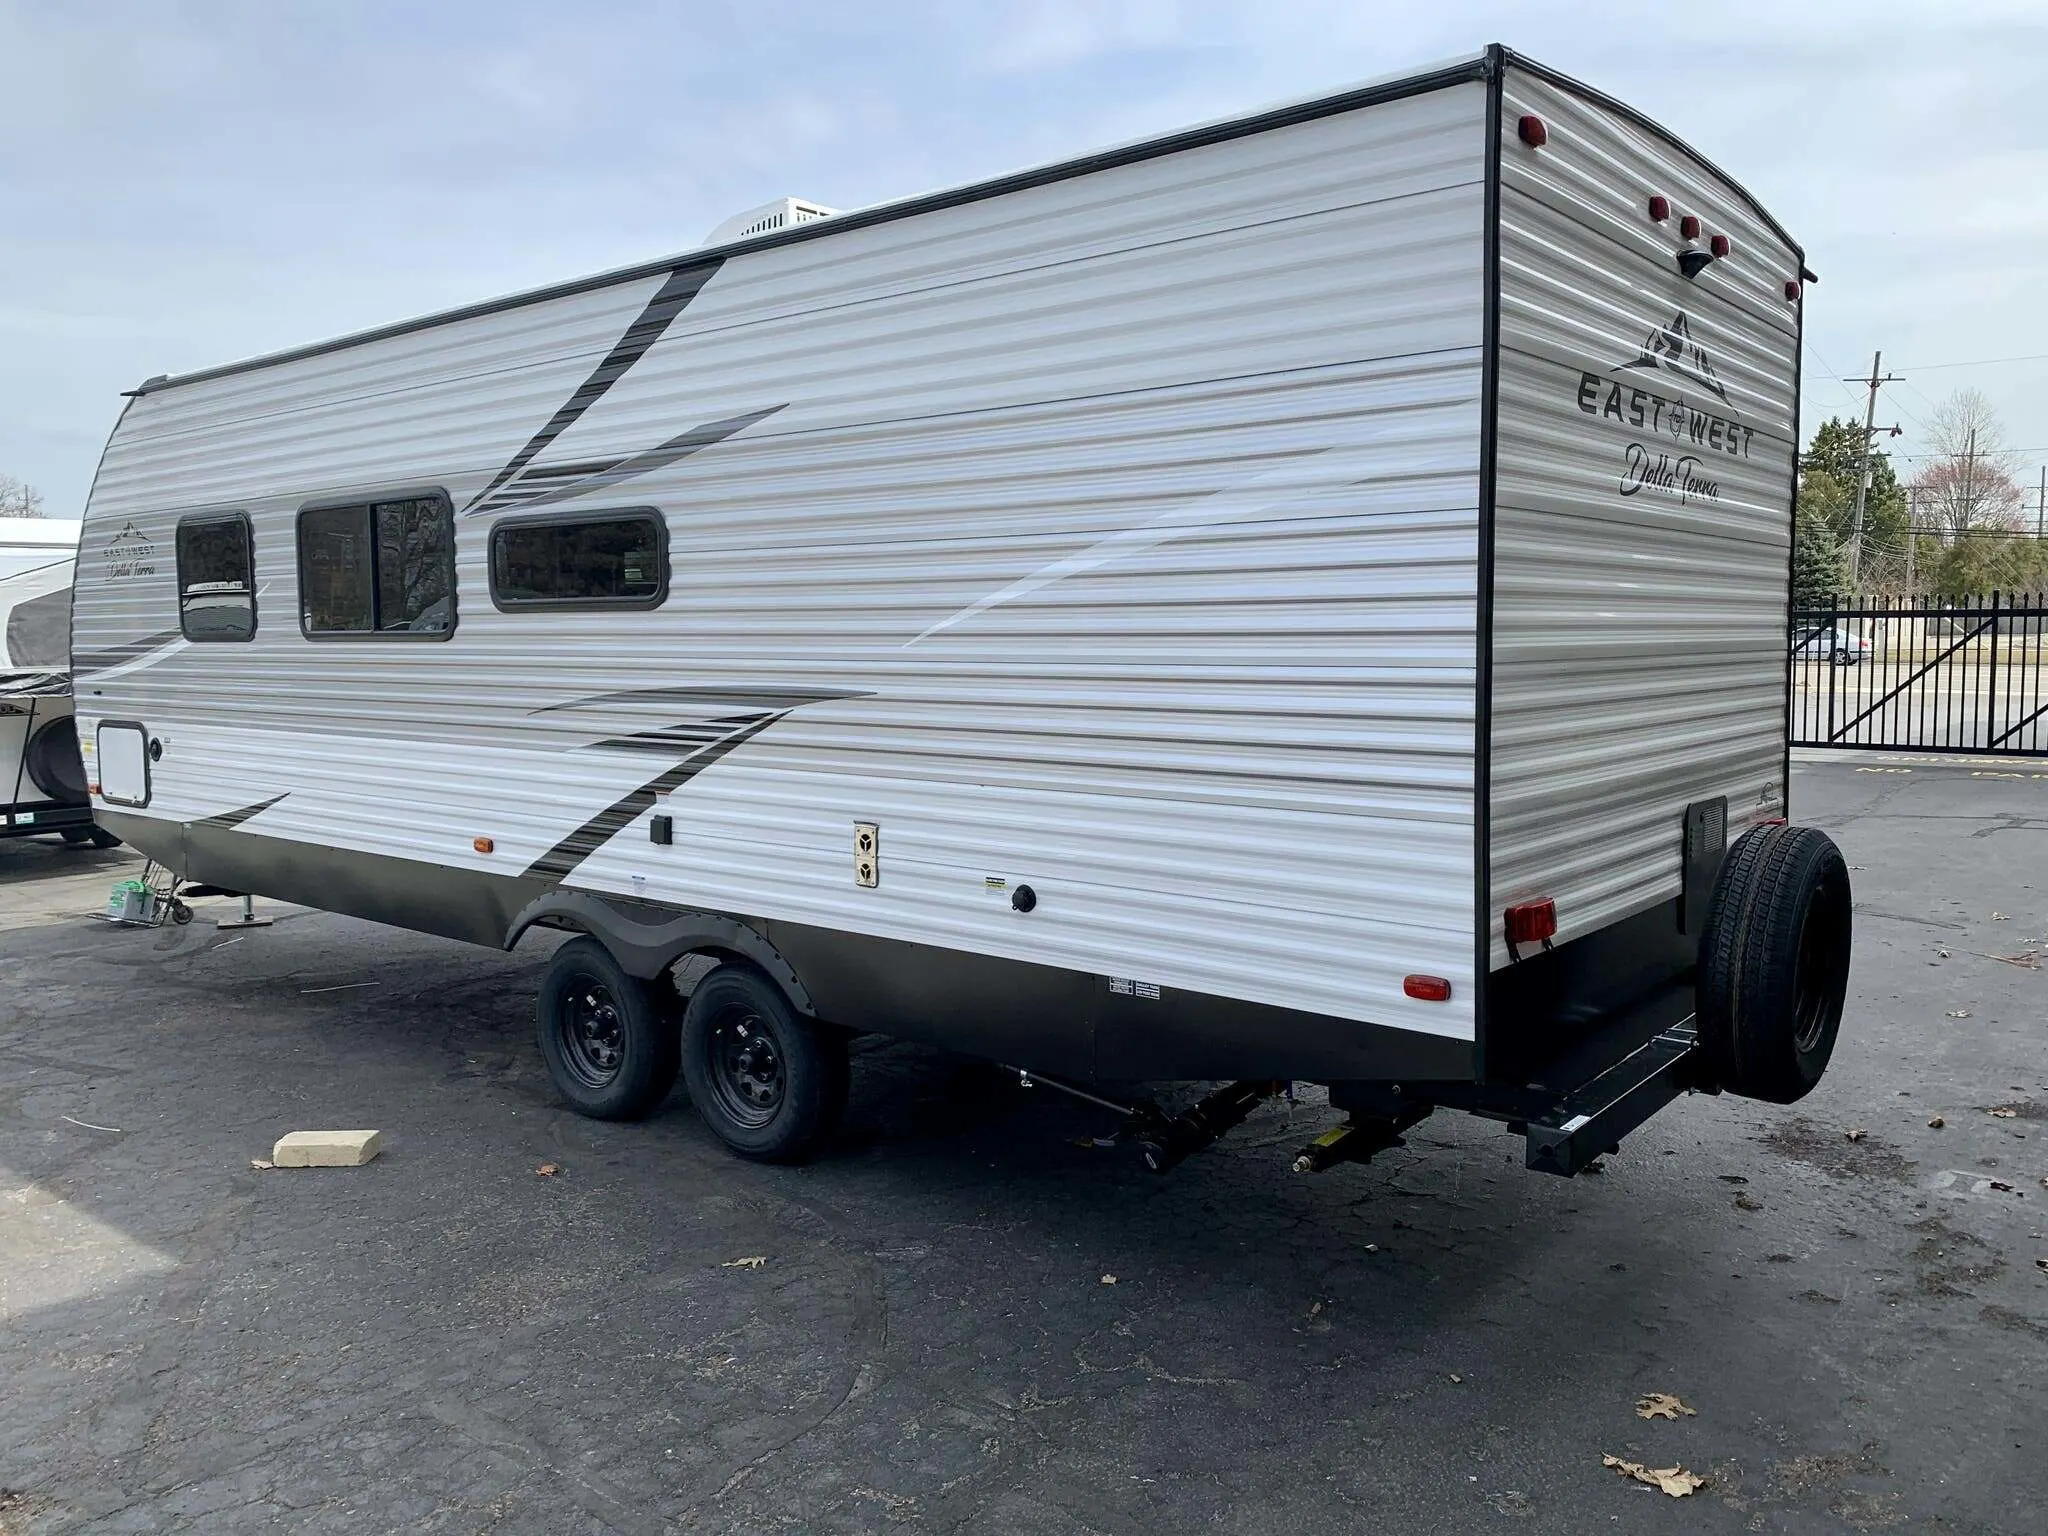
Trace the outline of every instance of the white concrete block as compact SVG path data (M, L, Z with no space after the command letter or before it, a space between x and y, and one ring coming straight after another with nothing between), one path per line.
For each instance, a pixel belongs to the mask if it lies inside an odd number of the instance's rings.
M272 1160L276 1167L351 1167L368 1163L381 1152L381 1132L376 1130L324 1130L289 1132L275 1143Z

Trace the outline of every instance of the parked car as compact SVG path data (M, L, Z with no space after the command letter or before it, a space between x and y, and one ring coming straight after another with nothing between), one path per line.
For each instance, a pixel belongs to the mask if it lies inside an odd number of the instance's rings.
M1795 655L1826 657L1839 665L1856 664L1868 659L1871 652L1871 644L1867 637L1833 625L1806 628L1795 635L1793 649Z

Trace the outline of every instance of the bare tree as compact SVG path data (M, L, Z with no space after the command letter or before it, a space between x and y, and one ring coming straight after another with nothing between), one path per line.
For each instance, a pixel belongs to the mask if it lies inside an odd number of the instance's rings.
M1935 411L1929 442L1935 453L1912 483L1917 526L1937 528L1950 538L1974 529L2020 529L2023 498L2016 476L2019 461L2006 445L2005 430L1986 394L1974 388L1964 388L1950 395Z
M42 496L35 488L7 475L0 474L0 517L37 518L44 516Z

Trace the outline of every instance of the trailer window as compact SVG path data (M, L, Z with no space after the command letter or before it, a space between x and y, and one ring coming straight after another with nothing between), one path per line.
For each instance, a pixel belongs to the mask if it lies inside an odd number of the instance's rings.
M653 508L629 511L519 519L499 523L492 531L490 571L492 600L501 608L567 607L656 607L666 598L666 523Z
M452 511L446 498L436 494L352 505L311 508L299 514L298 547L303 629L309 637L361 635L443 638L454 630L455 604Z
M199 642L250 640L256 629L256 611L252 539L248 517L240 514L182 518L176 528L176 554L180 629L186 639Z

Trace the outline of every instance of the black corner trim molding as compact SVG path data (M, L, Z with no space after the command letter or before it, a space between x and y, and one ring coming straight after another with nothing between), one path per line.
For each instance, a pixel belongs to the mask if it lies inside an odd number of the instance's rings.
M1495 536L1497 498L1501 323L1501 163L1505 110L1504 74L1509 55L1499 44L1488 48L1487 121L1485 132L1480 463L1476 560L1473 865L1475 878L1474 1077L1486 1077L1492 927L1490 853L1490 813Z

